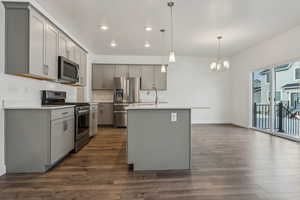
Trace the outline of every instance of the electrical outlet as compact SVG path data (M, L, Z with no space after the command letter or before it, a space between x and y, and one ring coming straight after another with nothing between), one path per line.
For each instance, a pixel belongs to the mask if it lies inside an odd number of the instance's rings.
M177 113L171 113L171 122L176 122L177 120Z

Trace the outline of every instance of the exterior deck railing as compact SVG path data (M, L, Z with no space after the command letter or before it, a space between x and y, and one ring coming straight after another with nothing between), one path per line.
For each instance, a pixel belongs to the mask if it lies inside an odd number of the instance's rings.
M300 114L299 111L294 111L290 109L288 105L286 105L281 102L274 106L274 128L277 133L293 137L299 137L300 135L300 122L299 118ZM253 126L260 129L271 129L271 106L268 104L260 104L254 103L253 110Z

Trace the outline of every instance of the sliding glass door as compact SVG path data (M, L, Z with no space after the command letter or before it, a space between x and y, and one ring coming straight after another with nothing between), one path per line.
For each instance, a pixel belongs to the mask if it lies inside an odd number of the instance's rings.
M252 82L252 87L253 107L253 127L264 130L271 131L271 85L272 79L271 74L271 70L267 69L265 70L261 70L257 71L252 74L253 81Z
M270 69L259 70L252 73L252 103L253 107L252 111L253 121L253 127L259 129L263 130L284 136L296 138L299 138L300 134L300 62L294 62L288 64L277 66Z
M275 87L274 91L275 95L274 108L275 106L274 121L275 121L274 128L275 133L278 134L287 136L292 137L299 138L299 126L300 122L299 117L299 106L300 100L299 102L300 94L300 65L299 61L294 63L290 63L285 65L278 66L274 68L275 80Z

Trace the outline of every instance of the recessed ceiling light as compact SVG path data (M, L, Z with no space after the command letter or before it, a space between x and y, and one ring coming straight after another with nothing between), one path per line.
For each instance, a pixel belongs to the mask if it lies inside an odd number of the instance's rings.
M149 48L151 46L149 42L147 40L144 46L145 48Z
M108 26L104 25L100 25L100 28L103 30L108 30L110 28Z
M152 31L152 27L146 26L145 29L145 31Z
M117 44L113 39L110 44L110 46L114 48L115 46L116 48Z

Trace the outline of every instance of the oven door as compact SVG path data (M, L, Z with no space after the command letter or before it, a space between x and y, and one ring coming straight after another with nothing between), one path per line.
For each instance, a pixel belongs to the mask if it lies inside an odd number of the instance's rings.
M90 121L90 114L89 107L85 108L79 108L81 107L77 108L76 109L76 129L75 140L79 140L84 137L88 135L89 135Z
M58 72L58 78L59 82L66 83L77 83L79 80L79 65L64 57L60 56L59 55L58 63L59 61Z

